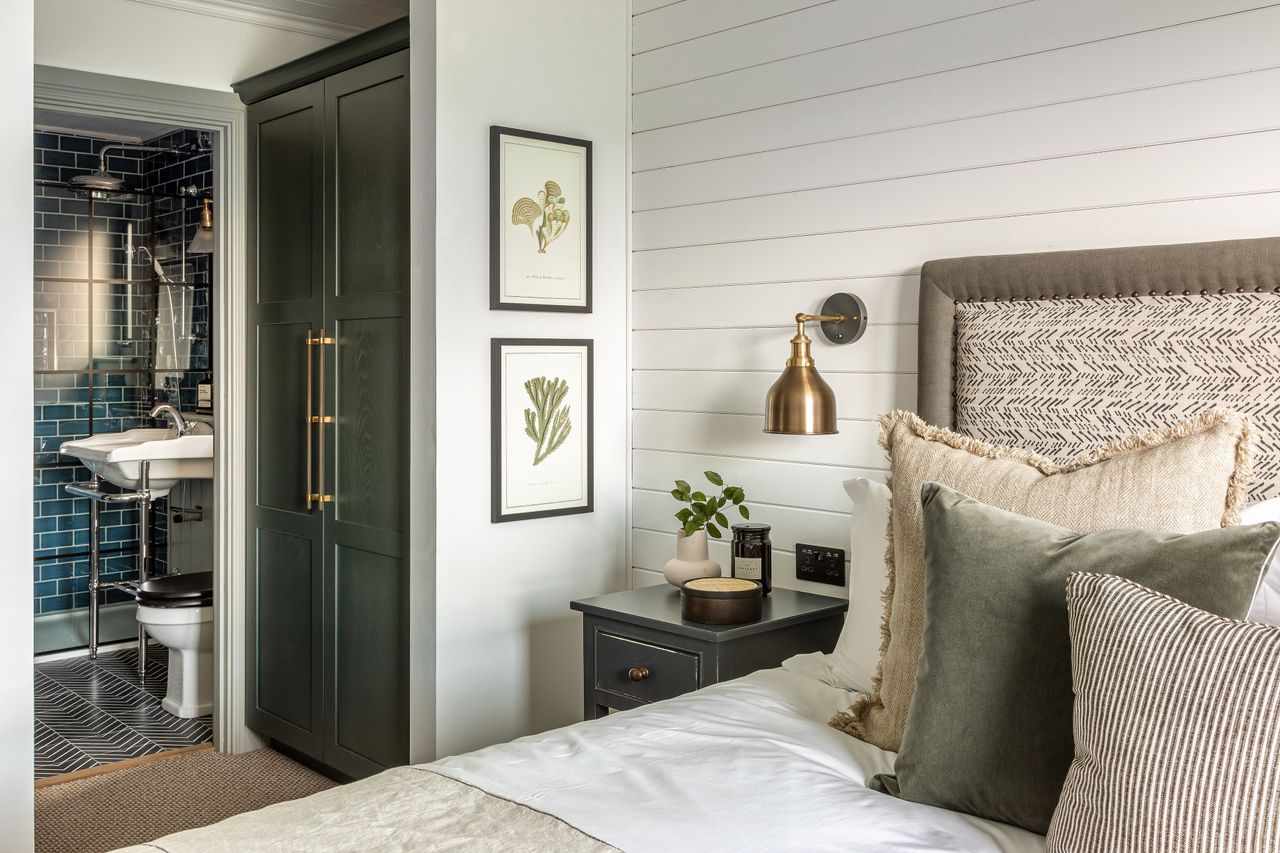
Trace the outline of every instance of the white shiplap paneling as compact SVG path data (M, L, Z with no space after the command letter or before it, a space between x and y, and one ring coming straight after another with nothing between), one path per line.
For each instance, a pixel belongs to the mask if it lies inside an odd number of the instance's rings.
M929 258L1266 236L1280 233L1280 58L1280 7L1239 0L1066 0L873 3L868 0L719 2L694 0L658 7L652 2L636 4L633 22L633 585L655 582L674 548L669 481L712 468L745 487L760 519L773 523L777 584L831 593L835 589L794 580L795 541L846 547L848 503L840 483L852 476L886 477L884 452L876 445L876 414L915 403L916 305L920 264ZM763 435L763 396L787 356L788 319L841 289L862 295L872 322L863 341L848 347L831 347L813 330L815 360L837 393L841 435L810 438ZM713 543L713 557L727 563L727 547Z
M1124 92L1142 90L1277 66L1276 33L1280 23L1280 7L1269 5L1251 11L1169 28L1143 31L1062 50L1054 50L828 95L814 93L803 99L758 110L633 134L633 167L636 171L883 131L932 124ZM945 145L947 128L938 129L937 146ZM1152 121L1167 121L1165 113L1145 113ZM1205 45L1225 46L1211 51Z
M898 0L890 4L881 0L836 0L807 6L791 14L771 17L672 45L663 51L653 50L635 56L633 64L633 89L637 93L763 64L785 60L803 54L844 46L853 33L859 41L1013 4L1024 0L951 0L947 4L933 0Z

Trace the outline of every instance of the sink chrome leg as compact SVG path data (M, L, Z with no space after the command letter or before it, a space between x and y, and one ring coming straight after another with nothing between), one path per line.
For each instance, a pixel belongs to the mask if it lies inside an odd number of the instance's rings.
M99 540L100 526L100 503L92 499L89 509L89 543L90 547L88 593L89 591L89 660L96 660L98 654L99 634L100 544ZM100 479L95 475L90 482L91 489L100 489Z
M139 554L138 558L139 574L138 582L140 586L147 581L150 573L152 556L151 539L152 503L149 492L149 461L144 460L140 462L140 490L145 496L139 503ZM138 632L138 658L137 667L140 681L145 681L147 666L147 635L144 627L139 623Z

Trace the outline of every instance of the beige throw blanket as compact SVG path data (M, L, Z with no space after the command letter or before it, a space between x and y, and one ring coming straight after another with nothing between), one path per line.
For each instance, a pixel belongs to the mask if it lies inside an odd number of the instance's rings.
M247 851L307 851L333 853L340 851L560 851L564 853L593 853L616 850L555 817L487 793L423 767L397 767L368 779L230 818L207 827L176 833L147 844L126 848L127 853L240 853Z

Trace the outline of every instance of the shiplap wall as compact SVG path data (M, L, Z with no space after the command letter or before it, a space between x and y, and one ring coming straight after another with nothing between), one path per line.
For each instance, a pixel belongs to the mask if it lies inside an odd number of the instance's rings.
M885 476L874 417L890 408L914 406L917 289L920 264L929 258L1280 235L1280 4L1208 0L632 0L633 495L632 584L652 583L675 548L669 481L712 468L745 487L760 519L774 524L775 583L829 594L836 589L794 581L794 542L847 545L847 501L840 482L853 475ZM763 396L787 357L792 314L819 309L825 295L842 289L862 295L871 322L862 341L837 349L815 333L814 357L839 400L840 436L803 438L762 435ZM728 565L727 547L713 545L713 557Z

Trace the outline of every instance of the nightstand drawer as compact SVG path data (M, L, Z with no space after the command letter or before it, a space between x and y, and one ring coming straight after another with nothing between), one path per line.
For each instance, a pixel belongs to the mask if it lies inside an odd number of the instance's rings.
M595 685L597 689L645 702L652 702L674 697L698 689L699 656L695 654L668 648L600 631L596 637L595 652Z

